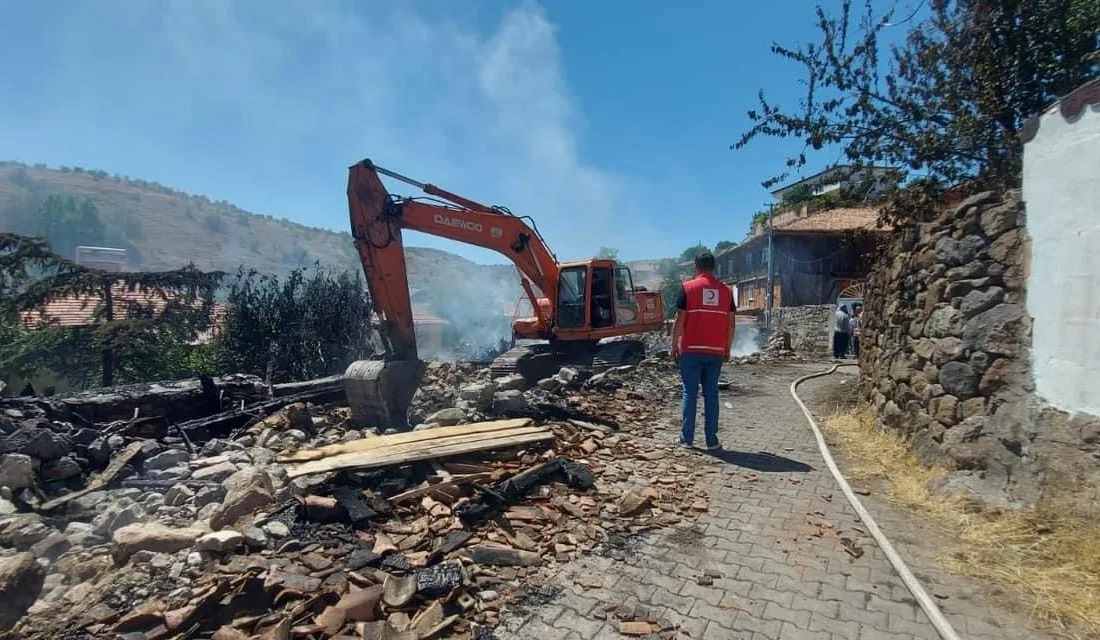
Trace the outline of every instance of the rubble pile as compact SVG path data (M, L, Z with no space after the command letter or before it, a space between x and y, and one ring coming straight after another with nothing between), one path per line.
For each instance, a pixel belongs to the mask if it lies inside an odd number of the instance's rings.
M646 530L674 525L709 508L704 494L695 489L694 471L678 463L669 446L645 443L632 436L650 432L655 405L680 393L667 358L595 374L568 368L528 389L521 378L491 379L486 368L433 362L413 402L414 431L387 435L353 427L346 407L300 397L331 398L332 384L299 384L281 397L220 393L205 415L173 422L153 413L98 424L51 407L0 403L5 439L0 465L0 591L6 604L0 628L21 637L202 638L489 638L505 608L541 589L540 574L580 555ZM72 467L59 478L57 466Z

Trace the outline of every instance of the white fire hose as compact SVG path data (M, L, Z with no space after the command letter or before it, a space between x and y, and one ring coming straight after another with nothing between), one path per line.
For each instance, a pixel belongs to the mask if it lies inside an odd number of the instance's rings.
M835 463L815 418L797 393L797 387L807 380L833 374L840 366L856 366L849 364L835 364L829 370L805 375L793 381L790 387L790 393L806 417L813 431L821 455L830 471L859 518L874 539L943 640L960 640L960 637L935 603L877 525L868 511L864 507Z

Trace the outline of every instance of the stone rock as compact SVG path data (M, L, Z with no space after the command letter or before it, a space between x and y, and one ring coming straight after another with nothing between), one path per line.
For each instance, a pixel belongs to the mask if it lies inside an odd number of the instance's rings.
M460 398L472 403L479 409L487 409L492 406L493 396L496 391L496 385L488 381L488 383L473 383L462 387L459 392Z
M309 435L304 431L300 429L289 429L284 434L286 438L294 442L303 443L309 440Z
M107 438L100 437L88 445L87 456L91 465L97 468L107 465L111 459L112 449Z
M979 396L968 399L961 403L958 414L960 419L965 420L975 416L980 416L985 414L985 399Z
M289 536L291 532L287 525L282 522L275 520L262 524L262 528L265 533L277 539L285 538Z
M932 356L937 344L936 341L927 338L923 338L912 344L912 351L919 357L926 360L931 360Z
M982 395L987 397L1008 386L1011 376L1015 373L1012 363L1009 359L1003 358L995 361L990 365L983 375L979 384L979 391Z
M433 422L423 423L416 425L413 429L413 431L424 431L444 426L439 423Z
M72 546L85 547L93 546L106 541L106 539L93 533L91 524L73 521L69 523L65 528L64 532Z
M940 397L932 398L928 406L933 419L944 425L954 425L957 421L957 409L959 401L955 396L949 395L945 395Z
M980 278L978 279L953 281L947 286L946 293L947 298L963 297L977 289L985 289L990 283L988 278Z
M1005 232L1022 226L1018 212L1015 208L1005 207L993 207L983 212L981 216L981 225L984 233L989 237L995 237Z
M961 339L952 336L935 340L934 349L930 359L937 367L960 357L963 353L963 344Z
M11 453L0 456L0 485L16 490L34 486L36 482L33 459L28 455L16 453Z
M215 531L200 537L195 541L195 549L199 551L214 552L221 553L231 551L240 546L245 540L243 534L229 529L224 529L219 531Z
M145 475L151 480L155 480L159 483L178 483L183 482L189 479L191 475L191 471L187 465L177 465L176 466L161 470L147 471Z
M146 514L142 506L135 504L125 506L115 503L109 505L94 518L92 522L93 532L98 536L109 539L118 529L138 522Z
M989 246L989 254L992 259L1006 266L1018 265L1021 261L1021 250L1022 245L1021 236L1021 231L1017 229L1006 232L1002 235Z
M979 373L968 364L960 362L947 362L940 368L938 382L948 394L956 396L961 399L970 398L978 393Z
M964 265L947 269L944 275L947 279L952 281L979 278L986 276L988 273L987 267L984 262L975 261Z
M267 535L262 528L253 526L243 528L242 533L245 544L252 548L261 549L266 548L268 541Z
M78 462L70 456L64 456L55 460L45 463L42 468L42 476L44 480L58 481L80 476L82 472L82 468Z
M71 548L72 542L64 533L56 532L51 534L31 547L30 552L37 558L43 558L51 563L55 562L62 555Z
M72 448L72 443L67 437L54 431L37 427L27 426L17 430L3 439L0 443L0 452L7 453L20 453L44 461L54 460L67 454Z
M227 479L237 472L237 467L232 463L228 460L196 469L192 474L192 479L196 481L221 482Z
M225 488L221 486L204 487L194 494L192 502L196 509L201 509L209 505L223 501L227 493Z
M263 468L254 466L252 467L245 467L234 474L223 483L223 485L227 493L232 493L241 491L249 487L258 487L270 492L274 489L271 478Z
M498 391L513 391L511 390L521 391L526 388L526 383L524 377L518 374L513 374L496 379L495 382Z
M965 318L960 311L952 307L941 307L932 312L925 324L925 335L934 338L942 338L962 335L965 325Z
M940 239L935 246L936 255L939 261L949 267L957 267L972 262L978 255L985 244L984 240L977 236L970 235L958 240L946 237Z
M218 530L237 521L243 516L270 505L274 502L273 490L270 477L261 468L249 467L236 473L225 482L227 494L224 500L210 518L210 529Z
M908 381L916 369L915 363L903 352L900 352L894 356L891 362L889 370L889 376L896 381Z
M0 517L8 516L17 513L17 509L15 505L9 500L0 496Z
M182 464L186 464L190 459L189 454L185 451L174 449L169 449L153 456L145 460L144 467L147 470L164 470Z
M518 412L526 410L529 407L527 401L522 391L512 389L501 391L494 395L494 410L500 413Z
M578 380L579 373L576 369L569 367L562 367L554 377L566 385L571 385Z
M964 218L970 213L972 209L986 205L990 205L1002 203L1002 196L995 191L984 191L970 196L960 202L952 213L952 220Z
M117 564L125 564L133 554L139 551L149 551L155 553L175 553L191 547L204 532L198 528L170 528L163 525L151 523L137 523L120 528L112 534L113 556Z
M1017 304L1001 304L975 316L966 323L962 335L965 348L974 351L982 351L997 355L1014 356L1018 354L1029 327L1029 320L1024 307Z
M976 351L971 354L969 360L970 365L975 368L978 372L983 373L989 368L990 362L990 357L986 352Z
M959 309L965 316L969 317L987 310L995 306L1003 301L1005 292L1002 288L994 286L983 290L974 290L964 296L960 304Z
M10 516L0 523L0 548L8 547L20 550L27 550L33 545L39 542L55 531L53 528L43 523L38 515L29 513Z
M20 553L6 558L0 558L0 621L0 631L7 631L16 624L36 601L42 591L46 575L46 569L36 561L31 553Z
M465 412L461 408L453 407L438 411L427 417L424 421L426 423L437 423L442 426L451 426L464 423L467 419Z
M550 377L538 381L537 385L540 389L551 392L556 392L563 386L563 382L554 377Z

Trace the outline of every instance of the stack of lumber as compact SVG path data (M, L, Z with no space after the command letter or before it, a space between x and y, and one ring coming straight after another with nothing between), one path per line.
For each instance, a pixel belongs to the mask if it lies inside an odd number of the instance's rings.
M535 426L530 418L477 423L382 436L369 437L348 442L299 451L277 458L277 462L293 465L288 468L290 478L313 474L343 470L361 470L391 466L476 452L509 448L553 440L554 433L545 427Z

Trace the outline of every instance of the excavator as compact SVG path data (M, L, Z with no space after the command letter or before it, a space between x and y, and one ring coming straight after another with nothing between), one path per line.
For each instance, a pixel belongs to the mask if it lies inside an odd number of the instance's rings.
M352 362L345 371L344 386L353 420L359 424L401 429L408 428L408 408L427 368L418 355L402 233L405 228L493 250L507 257L521 274L520 283L535 315L513 320L512 348L499 356L489 366L494 377L521 374L528 385L557 373L563 365L575 365L598 371L642 360L646 347L638 334L661 329L664 313L660 294L634 285L629 267L609 258L560 263L540 235L533 220L513 214L505 207L485 205L383 168L366 159L350 167L347 188L352 234L364 271L377 321L374 334L383 351L381 358ZM382 175L419 189L428 196L402 197L391 195L381 181Z

